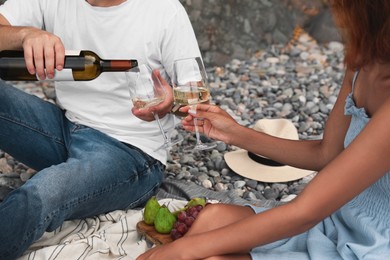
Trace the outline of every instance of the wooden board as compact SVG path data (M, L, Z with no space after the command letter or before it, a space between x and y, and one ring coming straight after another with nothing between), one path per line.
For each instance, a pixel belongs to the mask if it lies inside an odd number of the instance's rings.
M148 225L143 221L141 221L137 223L137 230L141 235L145 236L145 239L156 245L161 245L169 243L173 241L170 235L171 234L164 234L158 233L152 225Z

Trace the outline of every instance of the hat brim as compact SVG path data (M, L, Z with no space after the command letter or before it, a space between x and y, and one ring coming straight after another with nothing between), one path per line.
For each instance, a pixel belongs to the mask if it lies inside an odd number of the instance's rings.
M268 166L257 162L251 159L248 155L247 151L243 149L226 153L225 153L224 157L227 164L231 170L244 177L255 180L263 182L275 183L276 182L284 182L293 181L304 177L310 174L315 173L313 171L305 170L289 166Z

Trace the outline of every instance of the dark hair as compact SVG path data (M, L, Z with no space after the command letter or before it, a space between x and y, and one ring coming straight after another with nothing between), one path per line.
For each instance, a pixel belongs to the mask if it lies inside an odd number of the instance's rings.
M332 0L330 2L336 24L340 27L345 43L346 50L345 57L345 64L352 69L356 69L368 64L376 62L390 62L390 0Z

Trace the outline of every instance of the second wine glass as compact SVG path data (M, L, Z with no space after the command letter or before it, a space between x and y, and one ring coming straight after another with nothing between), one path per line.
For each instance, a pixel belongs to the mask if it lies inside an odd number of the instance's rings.
M205 68L200 57L195 57L191 58L179 59L174 61L173 74L173 80L172 80L175 104L181 106L185 106L190 105L192 110L196 113L196 105L200 103L209 103L211 97ZM194 118L194 123L196 138L196 143L195 147L188 150L189 151L194 150L208 150L216 147L216 143L204 143L201 141L198 127L198 120L204 120L202 119Z
M166 94L165 90L161 82L157 76L153 72L150 66L144 64L140 65L140 66L130 70L126 74L127 79L129 87L130 94L134 107L138 109L146 109L155 106L159 104L165 100ZM163 136L164 142L157 150L164 148L168 150L174 145L180 141L172 143L170 138L165 131L162 125L159 117L157 113L153 112L152 113Z

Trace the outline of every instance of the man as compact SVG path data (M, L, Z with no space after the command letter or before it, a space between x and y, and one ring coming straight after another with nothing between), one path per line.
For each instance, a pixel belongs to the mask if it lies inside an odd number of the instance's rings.
M25 93L0 80L0 148L18 160L35 169L37 173L20 188L10 193L0 205L0 259L13 259L19 256L46 231L53 231L65 220L83 218L114 210L130 208L142 205L156 191L163 180L163 171L166 160L166 150L155 151L163 142L159 129L150 111L133 109L124 73L104 72L95 80L83 82L56 82L57 106ZM177 0L28 0L8 0L0 9L0 50L23 49L27 67L30 73L35 74L41 79L52 79L56 70L63 69L65 50L92 50L104 59L137 59L139 64L149 64L152 68L160 70L162 76L169 79L172 74L173 59L200 55L195 36L186 12ZM157 109L165 130L173 130L173 118L168 112L172 106L173 98L169 88L170 95Z

